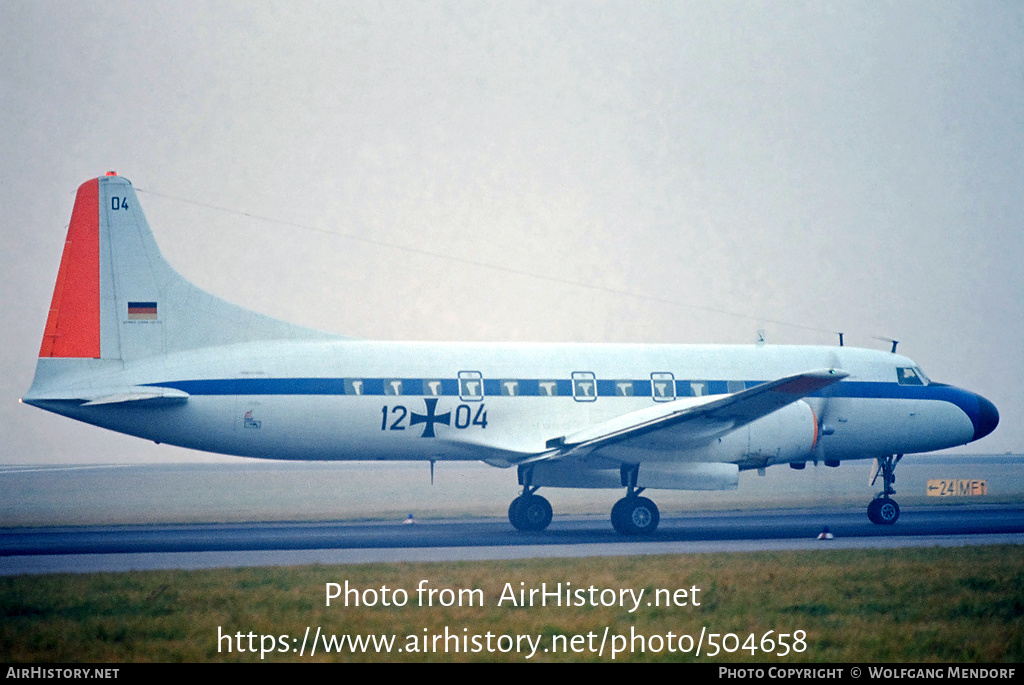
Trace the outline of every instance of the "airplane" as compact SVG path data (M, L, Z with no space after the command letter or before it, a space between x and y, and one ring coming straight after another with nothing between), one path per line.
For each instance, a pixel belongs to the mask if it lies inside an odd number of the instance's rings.
M964 445L992 433L1000 418L994 404L976 393L931 381L912 360L894 352L839 346L381 342L356 339L290 324L224 301L188 282L163 259L130 182L112 171L78 188L33 382L22 402L94 425L161 443L230 455L287 460L425 460L473 460L516 470L521 491L508 508L509 522L520 531L543 531L552 521L552 506L537 490L542 487L624 489L611 511L612 526L622 535L649 535L657 529L661 514L645 489L713 490L738 488L739 472L783 464L801 470L808 463L836 466L846 460L873 459L873 482L882 477L883 489L867 507L871 522L895 524L901 512L893 496L894 470L903 455Z

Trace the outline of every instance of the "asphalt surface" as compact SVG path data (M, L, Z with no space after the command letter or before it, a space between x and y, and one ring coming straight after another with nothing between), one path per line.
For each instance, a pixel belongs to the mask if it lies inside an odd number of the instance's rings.
M24 528L0 528L0 575L24 573L115 571L152 568L183 568L389 561L529 558L783 549L860 548L1003 543L1024 544L1024 506L1013 505L905 507L899 521L890 527L871 524L862 510L753 510L663 515L658 532L645 538L625 538L615 533L605 517L556 517L546 532L517 533L505 519L422 521L410 526L399 522L285 522ZM826 524L836 538L826 542L815 539Z

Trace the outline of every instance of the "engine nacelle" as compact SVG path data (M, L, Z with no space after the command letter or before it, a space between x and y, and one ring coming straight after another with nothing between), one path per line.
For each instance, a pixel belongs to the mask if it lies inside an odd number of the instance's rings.
M719 437L704 447L697 446L680 455L683 460L692 461L726 462L737 465L741 468L758 468L791 462L803 462L812 458L818 439L818 420L807 401L800 400L784 406L779 410Z
M704 449L698 448L685 454L685 459L734 463L743 468L760 468L776 464L805 461L811 459L818 439L818 420L812 408L805 402L800 400L722 436L715 440Z

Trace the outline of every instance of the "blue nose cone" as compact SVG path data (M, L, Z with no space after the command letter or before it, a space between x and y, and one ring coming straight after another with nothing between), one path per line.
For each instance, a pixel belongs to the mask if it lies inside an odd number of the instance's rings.
M999 414L994 404L980 395L976 395L978 406L978 412L976 416L971 416L975 431L974 436L972 440L977 440L989 434L997 427L999 420Z

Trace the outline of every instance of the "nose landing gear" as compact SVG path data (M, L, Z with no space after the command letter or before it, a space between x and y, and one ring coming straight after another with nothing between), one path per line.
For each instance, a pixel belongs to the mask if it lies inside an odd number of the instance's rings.
M867 512L870 521L878 525L890 525L895 523L900 515L900 508L896 501L889 497L896 492L892 486L895 481L894 469L897 463L901 460L903 455L888 455L876 460L877 465L871 482L872 486L880 474L883 479L883 491L868 505Z

